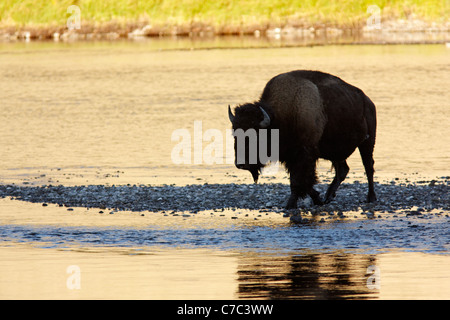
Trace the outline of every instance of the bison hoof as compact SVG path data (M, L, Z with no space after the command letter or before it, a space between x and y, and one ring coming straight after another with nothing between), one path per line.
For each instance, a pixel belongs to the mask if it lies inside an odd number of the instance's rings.
M335 197L327 197L324 202L324 204L327 204L331 202L334 198Z
M367 202L372 203L372 202L376 202L377 200L377 198L375 194L369 194L367 198Z
M318 199L313 199L313 203L314 205L318 205L320 206L324 204L325 203L321 200L317 198Z
M287 204L285 208L285 209L289 210L290 209L296 209L297 207L297 200L294 200L290 199Z
M289 210L290 209L296 209L297 207L297 205L298 195L294 193L291 193L290 198L289 196L288 202L285 208L285 209Z
M327 194L325 198L324 204L327 204L331 202L336 197L336 193L334 191L332 194L327 192Z

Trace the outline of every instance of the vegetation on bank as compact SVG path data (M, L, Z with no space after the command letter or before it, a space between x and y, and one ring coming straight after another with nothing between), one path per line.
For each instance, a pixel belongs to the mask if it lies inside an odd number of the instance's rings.
M269 1L257 0L150 0L146 1L132 0L48 0L44 1L28 0L1 0L0 5L0 28L13 28L17 29L32 28L64 28L68 18L72 15L66 11L70 5L76 5L80 8L81 20L81 25L99 27L112 24L118 29L128 26L142 26L148 24L155 26L186 26L191 27L195 25L207 26L214 31L259 26L273 27L289 25L296 27L323 25L346 27L356 27L364 24L373 12L368 12L369 6L374 5L379 6L382 19L404 19L410 17L427 21L433 21L439 23L448 22L449 8L448 0L408 0L404 1L394 0L284 0Z

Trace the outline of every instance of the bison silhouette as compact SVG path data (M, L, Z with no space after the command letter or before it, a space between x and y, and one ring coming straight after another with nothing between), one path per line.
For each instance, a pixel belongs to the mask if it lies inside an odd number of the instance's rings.
M315 204L323 204L318 191L313 188L317 182L316 163L319 158L330 160L335 170L335 176L325 195L325 203L330 202L336 195L336 190L346 177L349 170L346 160L358 147L368 180L368 202L376 201L373 182L374 166L373 153L376 135L376 109L374 103L358 88L347 83L338 77L318 71L297 70L275 76L266 85L258 101L237 106L233 114L229 105L228 112L234 133L239 129L246 131L252 129L256 131L257 140L252 142L247 138L244 149L248 152L251 143L256 143L256 149L261 146L261 129L278 130L278 161L285 166L290 176L290 188L291 192L286 209L296 208L298 198L309 195ZM269 163L264 160L250 161L248 156L238 160L236 151L235 163L237 168L250 171L256 184L262 168ZM269 134L263 142L267 151L275 143ZM238 142L235 137L235 151Z

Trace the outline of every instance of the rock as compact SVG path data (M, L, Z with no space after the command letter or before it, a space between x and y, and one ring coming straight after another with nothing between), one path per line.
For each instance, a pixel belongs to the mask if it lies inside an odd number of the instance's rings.
M296 223L301 223L305 220L299 215L295 215L290 217L290 221Z

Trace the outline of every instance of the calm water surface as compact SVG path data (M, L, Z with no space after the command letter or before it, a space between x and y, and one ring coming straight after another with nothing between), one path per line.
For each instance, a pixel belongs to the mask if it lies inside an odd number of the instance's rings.
M380 46L330 46L295 48L264 48L193 50L161 50L145 43L29 44L0 44L0 183L29 185L146 184L251 183L250 175L236 169L223 158L223 164L174 165L170 154L176 142L170 140L174 130L186 129L194 136L194 121L202 121L202 130L217 129L224 133L229 127L226 106L257 100L267 80L277 74L295 69L315 69L335 74L364 90L378 108L378 130L375 158L378 181L406 177L430 179L449 175L450 155L450 109L448 87L450 80L450 50L442 45ZM166 217L160 214L125 212L99 215L97 211L78 208L69 212L63 208L0 198L0 298L86 298L90 299L117 298L185 299L284 298L382 298L450 298L448 218L415 222L413 229L406 220L369 220L293 226L280 215L249 212L247 219L232 220L226 213L212 217L210 211L196 217ZM66 268L70 265L79 265L82 277L82 289L68 290ZM349 181L365 179L358 154L350 158ZM373 289L368 283L373 265L380 271L381 286ZM261 182L279 181L288 183L286 174L280 170L276 175L263 177ZM329 162L319 162L321 176L331 177Z

